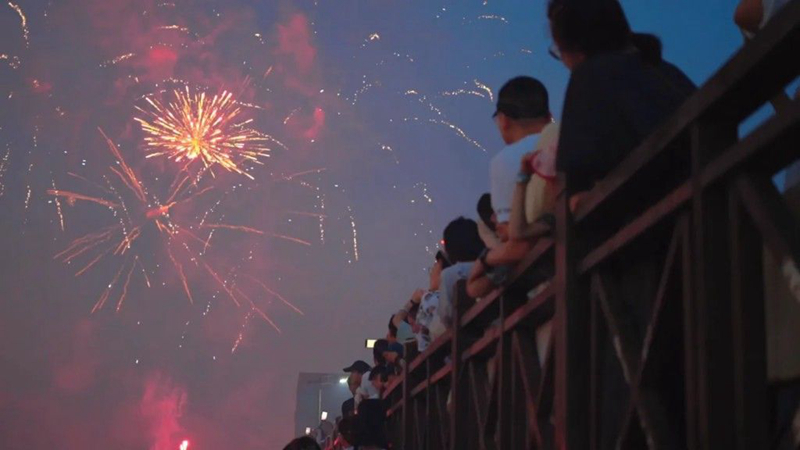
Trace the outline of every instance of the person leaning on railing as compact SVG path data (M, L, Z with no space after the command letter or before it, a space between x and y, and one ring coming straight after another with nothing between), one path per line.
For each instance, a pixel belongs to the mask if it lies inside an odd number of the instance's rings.
M443 234L445 251L452 265L446 269L442 271L439 295L439 301L435 318L431 321L430 332L431 340L434 340L453 326L454 308L453 303L457 281L466 279L474 263L485 247L479 234L477 224L472 220L460 217L449 223Z
M600 182L695 91L696 87L680 69L662 59L661 44L656 36L633 33L618 0L551 0L547 10L554 45L549 52L571 71L564 104L556 163L557 170L565 175L571 208L579 208L586 192ZM606 290L629 312L631 332L643 336L669 241L660 233L653 232L641 237L625 258L615 258L604 263ZM579 247L586 252L619 228L621 223L641 213L634 208L645 199L657 197L688 176L690 169L689 161L679 152L673 152L670 161L662 161L664 169L653 174L646 185L630 191L625 198L619 198L600 214L592 217L590 225L579 227L576 232ZM628 388L623 378L616 374L614 350L604 341L604 376L599 387L604 398L626 398ZM624 414L622 402L605 402L600 425L602 446L613 445L614 435Z
M518 170L520 159L526 154L534 151L539 147L540 133L554 123L549 108L549 97L546 88L540 81L528 76L518 76L506 82L499 91L496 110L493 115L498 131L506 145L491 161L490 168L491 200L496 231L501 243L484 251L472 268L467 285L467 294L473 298L480 298L492 291L497 286L502 284L515 265L531 250L532 242L527 239L513 239L509 232L509 225L515 188L518 182ZM527 184L531 177L527 176L523 183Z

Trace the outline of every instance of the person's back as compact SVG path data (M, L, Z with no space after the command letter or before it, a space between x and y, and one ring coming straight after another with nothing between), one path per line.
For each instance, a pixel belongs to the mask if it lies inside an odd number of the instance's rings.
M632 48L628 50L598 54L587 59L572 72L565 100L562 126L558 155L558 169L568 173L574 191L588 190L614 168L671 114L678 108L696 88L684 73L668 62L661 60L655 64L645 59L639 50Z

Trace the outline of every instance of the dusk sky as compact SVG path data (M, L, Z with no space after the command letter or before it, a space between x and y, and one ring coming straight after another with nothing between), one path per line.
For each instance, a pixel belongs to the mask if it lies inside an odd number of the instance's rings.
M427 271L445 224L459 215L474 217L477 198L488 189L488 162L503 145L492 121L493 96L505 80L524 73L541 79L549 90L554 116L560 117L568 70L547 55L549 41L544 0L173 0L17 0L0 6L0 291L0 449L177 449L184 438L191 441L190 449L279 449L292 437L297 372L337 372L356 359L371 360L363 339L384 336L390 314L401 307L417 287L427 287ZM149 157L137 107L148 109L147 97L165 102L185 87L212 96L228 90L239 104L241 121L252 119L246 126L269 137L270 156L243 167L252 178L212 166L213 178L197 161L187 168L195 181L167 212L152 209L171 203L170 192L184 165L165 157ZM664 41L665 57L701 84L742 44L732 20L734 0L622 0L634 30L656 33ZM124 224L141 224L141 235L119 255L109 241L69 258L62 254L75 240ZM145 190L146 201L138 204L116 173L122 167L98 129L110 138ZM56 192L113 200L115 208L77 197ZM172 236L157 227L156 221L169 224Z

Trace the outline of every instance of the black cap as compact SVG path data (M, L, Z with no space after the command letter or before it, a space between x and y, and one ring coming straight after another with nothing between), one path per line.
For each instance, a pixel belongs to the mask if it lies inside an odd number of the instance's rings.
M363 374L367 373L371 370L371 366L367 363L362 360L357 360L350 366L343 369L344 372L357 372Z

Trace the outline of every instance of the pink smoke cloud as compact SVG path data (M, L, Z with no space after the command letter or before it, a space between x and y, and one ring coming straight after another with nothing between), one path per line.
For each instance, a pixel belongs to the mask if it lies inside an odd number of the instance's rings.
M310 139L316 139L323 128L324 127L326 115L324 110L320 108L315 108L312 118L313 121L310 127L303 134L305 138Z
M94 336L94 325L90 319L82 319L75 327L72 334L71 341L66 353L68 359L57 362L53 375L53 384L60 392L72 394L84 391L94 383L96 370L99 364L98 358L91 349Z
M177 387L169 378L155 372L149 376L145 382L144 391L139 405L141 414L147 424L148 432L151 442L150 450L175 450L183 439L183 428L180 423L180 419L183 414L187 399L186 391L181 387Z
M292 56L296 69L302 73L307 73L313 66L316 54L316 49L311 42L311 32L308 20L305 15L297 13L293 15L287 23L282 25L278 25L278 43L277 54Z

